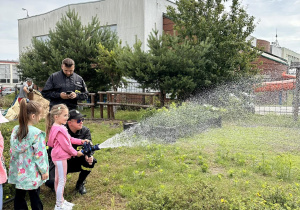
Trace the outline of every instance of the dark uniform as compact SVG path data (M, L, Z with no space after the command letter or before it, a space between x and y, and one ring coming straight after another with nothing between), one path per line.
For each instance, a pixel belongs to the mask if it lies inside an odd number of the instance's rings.
M83 195L86 191L84 185L84 183L87 177L90 173L92 169L97 161L94 157L92 165L88 165L90 164L85 160L85 156L80 156L82 157L73 157L67 161L68 165L68 168L67 173L69 173L80 172L77 183L76 184L76 190L78 190ZM66 125L68 132L71 136L72 137L80 139L88 139L92 141L91 136L90 130L87 127L83 126L82 129L74 133L69 129L68 125ZM51 149L50 147L48 152L49 166L49 179L46 183L47 186L53 189L54 189L55 170L55 166L51 158ZM80 150L82 146L80 145L72 145L74 149L79 150Z
M79 100L86 100L88 97L88 93L85 82L84 81L81 76L77 75L79 74L74 73L69 77L68 77L64 74L62 70L52 74L48 79L41 93L42 93L43 97L48 99L49 101L50 99L50 109L53 105L62 104L66 104L69 109L76 109L78 99ZM61 92L66 92L69 91L76 92L77 96L75 99L63 99L59 96Z

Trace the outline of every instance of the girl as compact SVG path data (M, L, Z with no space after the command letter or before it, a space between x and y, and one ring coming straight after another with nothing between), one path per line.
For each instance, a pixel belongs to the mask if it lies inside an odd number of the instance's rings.
M47 125L46 129L48 140L48 146L52 147L51 156L55 166L55 182L56 200L56 204L55 209L71 209L75 205L63 199L63 195L67 172L67 159L71 158L71 156L83 156L83 153L79 151L77 152L72 146L72 144L81 145L87 140L83 140L71 137L68 132L64 124L66 124L69 117L69 112L67 107L63 104L59 104L53 106L47 116Z
M2 135L0 131L0 210L2 210L3 202L3 189L2 184L6 182L7 178L6 170L3 156L4 144L3 136ZM1 112L0 114L2 115Z
M10 156L11 154L10 162L8 183L15 184L16 189L16 193L14 201L14 209L28 209L25 197L27 191L29 194L32 209L43 209L43 205L39 197L40 187L48 178L48 159L45 141L45 133L39 129L33 126L35 124L39 122L42 112L41 105L37 102L23 98L20 102L19 125L14 127L11 135L10 146Z

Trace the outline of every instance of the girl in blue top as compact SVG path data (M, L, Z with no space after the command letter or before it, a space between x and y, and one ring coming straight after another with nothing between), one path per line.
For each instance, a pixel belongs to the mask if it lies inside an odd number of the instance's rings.
M23 98L20 103L19 125L15 126L11 134L10 147L10 162L8 183L15 184L16 189L16 193L14 201L14 209L28 209L25 196L28 191L31 203L31 208L38 210L43 209L43 205L39 197L40 187L48 178L48 169L49 171L48 159L45 140L45 133L32 125L38 123L41 117L42 107L38 102L32 101L27 101L28 99Z

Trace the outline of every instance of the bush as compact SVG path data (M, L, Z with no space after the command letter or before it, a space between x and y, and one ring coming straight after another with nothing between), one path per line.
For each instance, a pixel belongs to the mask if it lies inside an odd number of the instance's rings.
M2 107L4 109L10 107L13 102L15 98L15 94L11 94L1 97L0 98L0 107Z
M4 139L4 150L3 155L5 160L5 164L8 174L9 166L10 156L9 152L10 146L10 137L12 132L12 128L14 127L15 122L11 122L4 124L0 124L1 132ZM15 190L14 185L9 184L5 184L3 187L3 198L4 202L7 200L12 199L10 198L14 197Z

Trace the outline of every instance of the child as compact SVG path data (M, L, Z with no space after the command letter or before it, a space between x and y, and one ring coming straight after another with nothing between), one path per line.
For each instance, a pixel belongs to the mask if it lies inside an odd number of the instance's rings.
M37 102L23 98L20 102L19 125L14 127L11 135L10 146L10 156L11 154L10 162L8 183L15 184L16 189L16 193L14 201L14 209L28 209L25 197L27 191L29 194L32 209L43 209L43 205L39 197L40 187L48 178L48 172L49 168L45 140L45 132L33 126L33 125L38 123L41 117L42 110L41 105Z
M2 135L0 131L0 210L2 210L3 202L3 189L2 184L6 182L7 178L6 170L3 156L4 144L3 136Z
M63 199L63 195L67 172L67 160L73 156L83 156L83 153L79 151L77 152L72 146L72 144L81 145L86 141L90 140L83 140L71 137L68 132L64 124L66 124L69 117L69 112L67 107L63 104L59 104L53 106L47 116L47 125L46 129L48 140L48 146L52 147L51 156L55 166L55 182L56 200L56 204L55 209L71 209L75 205Z

